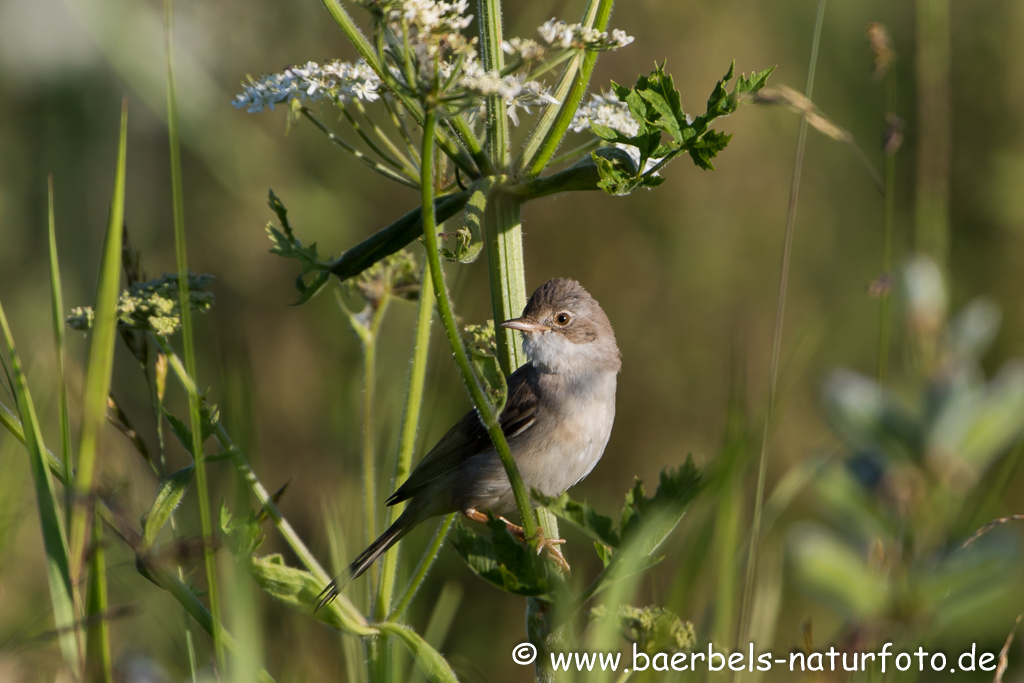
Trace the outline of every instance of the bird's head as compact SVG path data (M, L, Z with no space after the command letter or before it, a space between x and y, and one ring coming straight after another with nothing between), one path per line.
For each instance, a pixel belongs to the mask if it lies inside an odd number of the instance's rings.
M556 373L582 373L600 370L618 372L621 365L620 354L610 322L597 301L576 281L565 278L557 278L548 281L534 292L520 317L500 323L502 327L523 331L523 346L529 360L542 371Z

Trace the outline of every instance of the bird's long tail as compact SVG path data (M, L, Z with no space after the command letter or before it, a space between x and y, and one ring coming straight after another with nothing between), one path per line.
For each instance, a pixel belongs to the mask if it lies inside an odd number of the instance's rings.
M409 509L383 533L350 564L347 572L335 578L321 593L318 597L317 609L324 607L332 602L339 593L341 587L362 574L385 552L401 539L414 525L407 516Z

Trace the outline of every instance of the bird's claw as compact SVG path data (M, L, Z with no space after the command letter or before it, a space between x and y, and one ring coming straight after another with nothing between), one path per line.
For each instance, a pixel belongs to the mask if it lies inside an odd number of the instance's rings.
M537 549L537 554L546 551L549 558L553 560L567 576L571 576L571 568L558 546L566 543L566 539L556 538L545 538L543 529L539 528L536 536L532 539L527 539L524 529L520 526L512 523L503 517L498 518L505 523L511 533L522 540L526 541L533 540L538 540Z
M549 556L567 576L571 576L571 568L558 546L566 543L565 539L557 538L546 538L542 529L538 529L538 535L532 538L527 538L525 531L522 527L511 522L504 517L498 517L505 524L509 532L514 536L525 542L538 540L537 549L537 555L545 550ZM471 520L486 523L487 515L475 509L470 508L463 511L464 515Z

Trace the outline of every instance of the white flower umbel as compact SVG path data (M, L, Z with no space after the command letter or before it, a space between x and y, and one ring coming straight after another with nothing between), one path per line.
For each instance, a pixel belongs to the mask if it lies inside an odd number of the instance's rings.
M469 92L477 95L488 96L498 94L506 104L508 116L516 126L519 122L516 109L521 108L529 114L531 107L560 103L543 84L537 81L527 81L522 74L511 74L503 77L496 71L485 71L478 61L472 60L465 64L462 77L459 84Z
M578 133L590 129L591 122L603 125L630 137L635 136L639 130L639 125L631 114L627 104L619 100L614 93L609 91L601 95L592 94L590 101L581 105L575 114L570 126L573 131Z
M379 98L380 79L362 59L353 64L336 60L322 66L314 62L308 62L304 65L289 68L280 73L267 75L255 80L250 77L242 92L234 98L233 105L237 108L245 108L249 112L258 112L268 108L273 110L277 104L286 104L294 100L305 102L315 102L327 99L340 104L356 99L371 102Z
M586 27L579 23L570 24L566 22L552 18L538 28L538 32L543 41L551 46L556 46L567 49L572 48L591 50L612 50L627 46L635 40L620 29L614 29L610 33Z
M502 50L509 55L516 55L524 61L540 61L545 55L546 49L534 40L523 38L514 37L508 40L503 40L501 44Z

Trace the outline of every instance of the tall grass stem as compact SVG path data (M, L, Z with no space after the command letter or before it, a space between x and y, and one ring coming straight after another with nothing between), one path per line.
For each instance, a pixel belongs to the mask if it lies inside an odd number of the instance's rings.
M746 647L750 632L750 621L756 572L758 546L760 541L761 521L765 489L768 457L768 446L777 388L790 265L795 231L796 214L805 152L808 124L806 118L800 118L791 182L781 266L771 353L768 402L765 414L759 454L755 494L737 641L737 647ZM823 23L826 0L818 0L817 10L804 95L809 99L813 99L813 88Z

